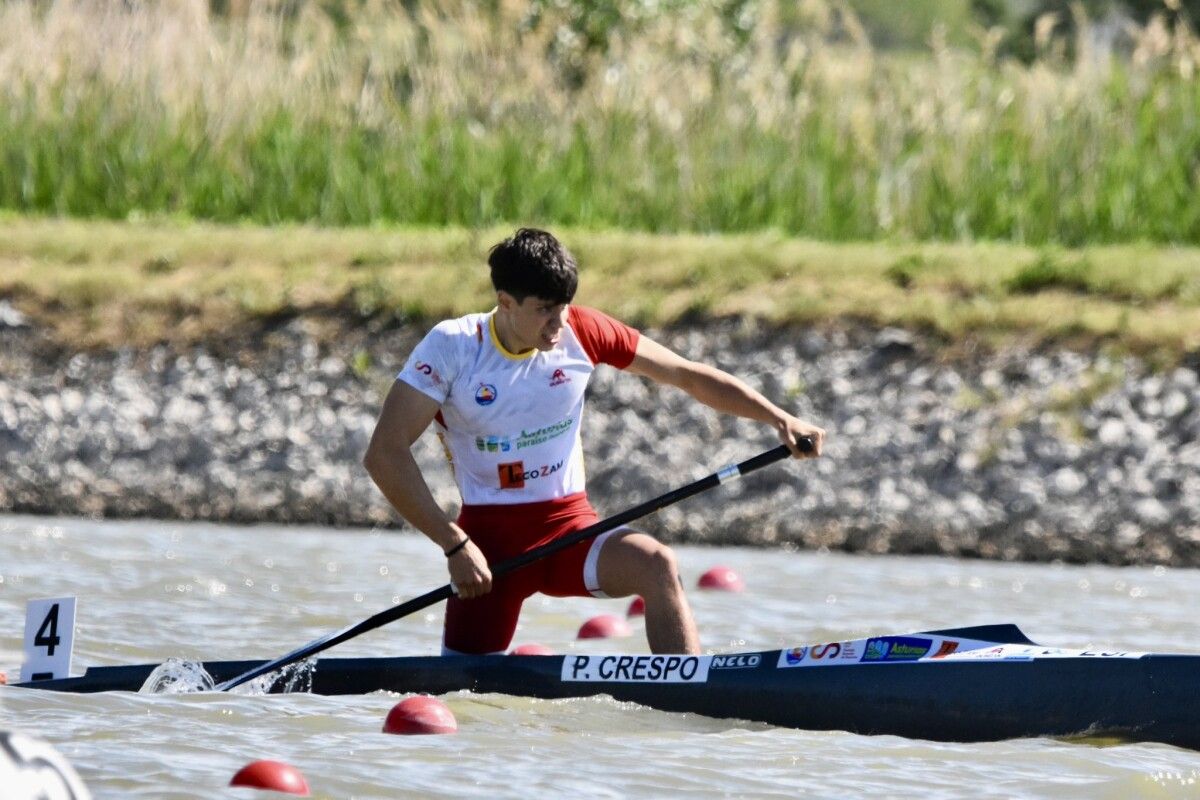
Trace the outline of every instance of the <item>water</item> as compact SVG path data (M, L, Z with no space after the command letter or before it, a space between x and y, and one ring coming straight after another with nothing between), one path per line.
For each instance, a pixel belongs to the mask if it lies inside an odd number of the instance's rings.
M458 735L402 738L379 733L396 694L333 698L302 695L165 694L64 695L0 689L0 728L17 728L46 738L70 759L97 798L178 798L256 795L252 790L225 788L238 768L256 758L278 758L300 767L318 798L525 797L795 796L1066 797L1190 796L1200 791L1200 754L1156 744L1095 746L1040 739L981 744L949 744L832 732L810 732L656 711L603 698L550 701L461 693L444 698L459 720ZM36 597L78 595L75 667L196 659L272 658L445 582L444 558L420 536L325 529L0 517L0 670L18 675L25 601ZM927 558L864 557L760 550L679 548L680 562L688 585L713 564L727 564L747 578L745 594L691 592L705 649L723 652L1009 620L1044 645L1200 653L1200 571L1014 564ZM538 642L565 652L646 651L640 625L629 640L574 643L580 622L596 613L623 613L627 600L535 598L529 602L515 643ZM337 646L338 656L435 654L439 647L440 607Z

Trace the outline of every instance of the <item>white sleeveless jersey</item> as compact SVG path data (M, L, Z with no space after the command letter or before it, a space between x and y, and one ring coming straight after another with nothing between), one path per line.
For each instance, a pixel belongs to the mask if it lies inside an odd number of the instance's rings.
M504 349L495 332L493 312L472 314L439 323L415 348L398 378L440 403L435 422L465 505L532 503L556 499L585 491L585 478L580 433L586 385L597 363L606 363L621 369L633 361L638 339L637 331L594 309L570 305L567 320L555 349L516 355Z

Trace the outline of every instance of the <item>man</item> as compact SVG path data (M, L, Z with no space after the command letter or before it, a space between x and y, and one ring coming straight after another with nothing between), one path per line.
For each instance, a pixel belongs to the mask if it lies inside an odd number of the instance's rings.
M502 653L511 642L523 600L537 592L557 596L643 597L649 647L656 653L700 653L698 635L671 550L648 535L624 526L514 571L493 585L490 566L599 521L585 494L580 428L585 388L594 367L603 363L680 388L714 409L771 424L796 457L805 457L794 444L801 436L812 439L814 456L821 453L824 431L789 414L738 379L718 369L686 359L597 310L570 305L578 285L574 258L549 232L523 228L493 248L488 260L497 297L496 309L439 323L415 348L388 395L364 459L367 470L396 511L444 550L456 595L447 602L443 642L444 654ZM462 496L463 508L456 522L449 521L434 500L410 449L429 424L434 422Z

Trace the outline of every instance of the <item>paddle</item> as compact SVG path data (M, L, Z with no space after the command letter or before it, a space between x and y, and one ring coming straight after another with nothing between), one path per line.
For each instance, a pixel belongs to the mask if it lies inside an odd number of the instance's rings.
M713 487L724 481L744 475L788 457L791 451L783 444L735 465L730 465L708 476L497 565L491 569L494 579L575 544L592 538ZM451 596L454 592L452 584L448 584L378 613L361 622L313 641L285 655L261 665L216 686L216 691L224 691L312 656L345 641L426 608ZM801 452L812 452L813 444L810 439L802 438L797 443Z

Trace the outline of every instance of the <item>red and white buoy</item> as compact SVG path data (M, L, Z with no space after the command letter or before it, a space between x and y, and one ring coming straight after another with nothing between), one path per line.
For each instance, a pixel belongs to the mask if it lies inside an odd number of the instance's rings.
M612 615L598 615L586 621L580 628L577 635L577 639L593 639L630 636L631 632L630 626L623 618Z
M701 576L698 582L699 589L735 592L742 592L745 588L745 584L742 578L733 570L724 566L717 566L710 569Z
M309 787L302 773L294 767L282 762L270 760L257 760L246 765L234 775L230 782L230 786L248 787L304 796L310 796Z
M408 735L448 734L457 732L458 728L456 719L451 711L441 700L425 695L417 695L406 699L397 704L389 711L382 729L385 733Z
M526 643L513 648L508 655L529 656L535 656L556 655L555 651L548 647L538 643Z
M645 602L643 597L639 596L635 596L631 602L627 610L626 617L629 618L640 616L644 616L645 612Z

